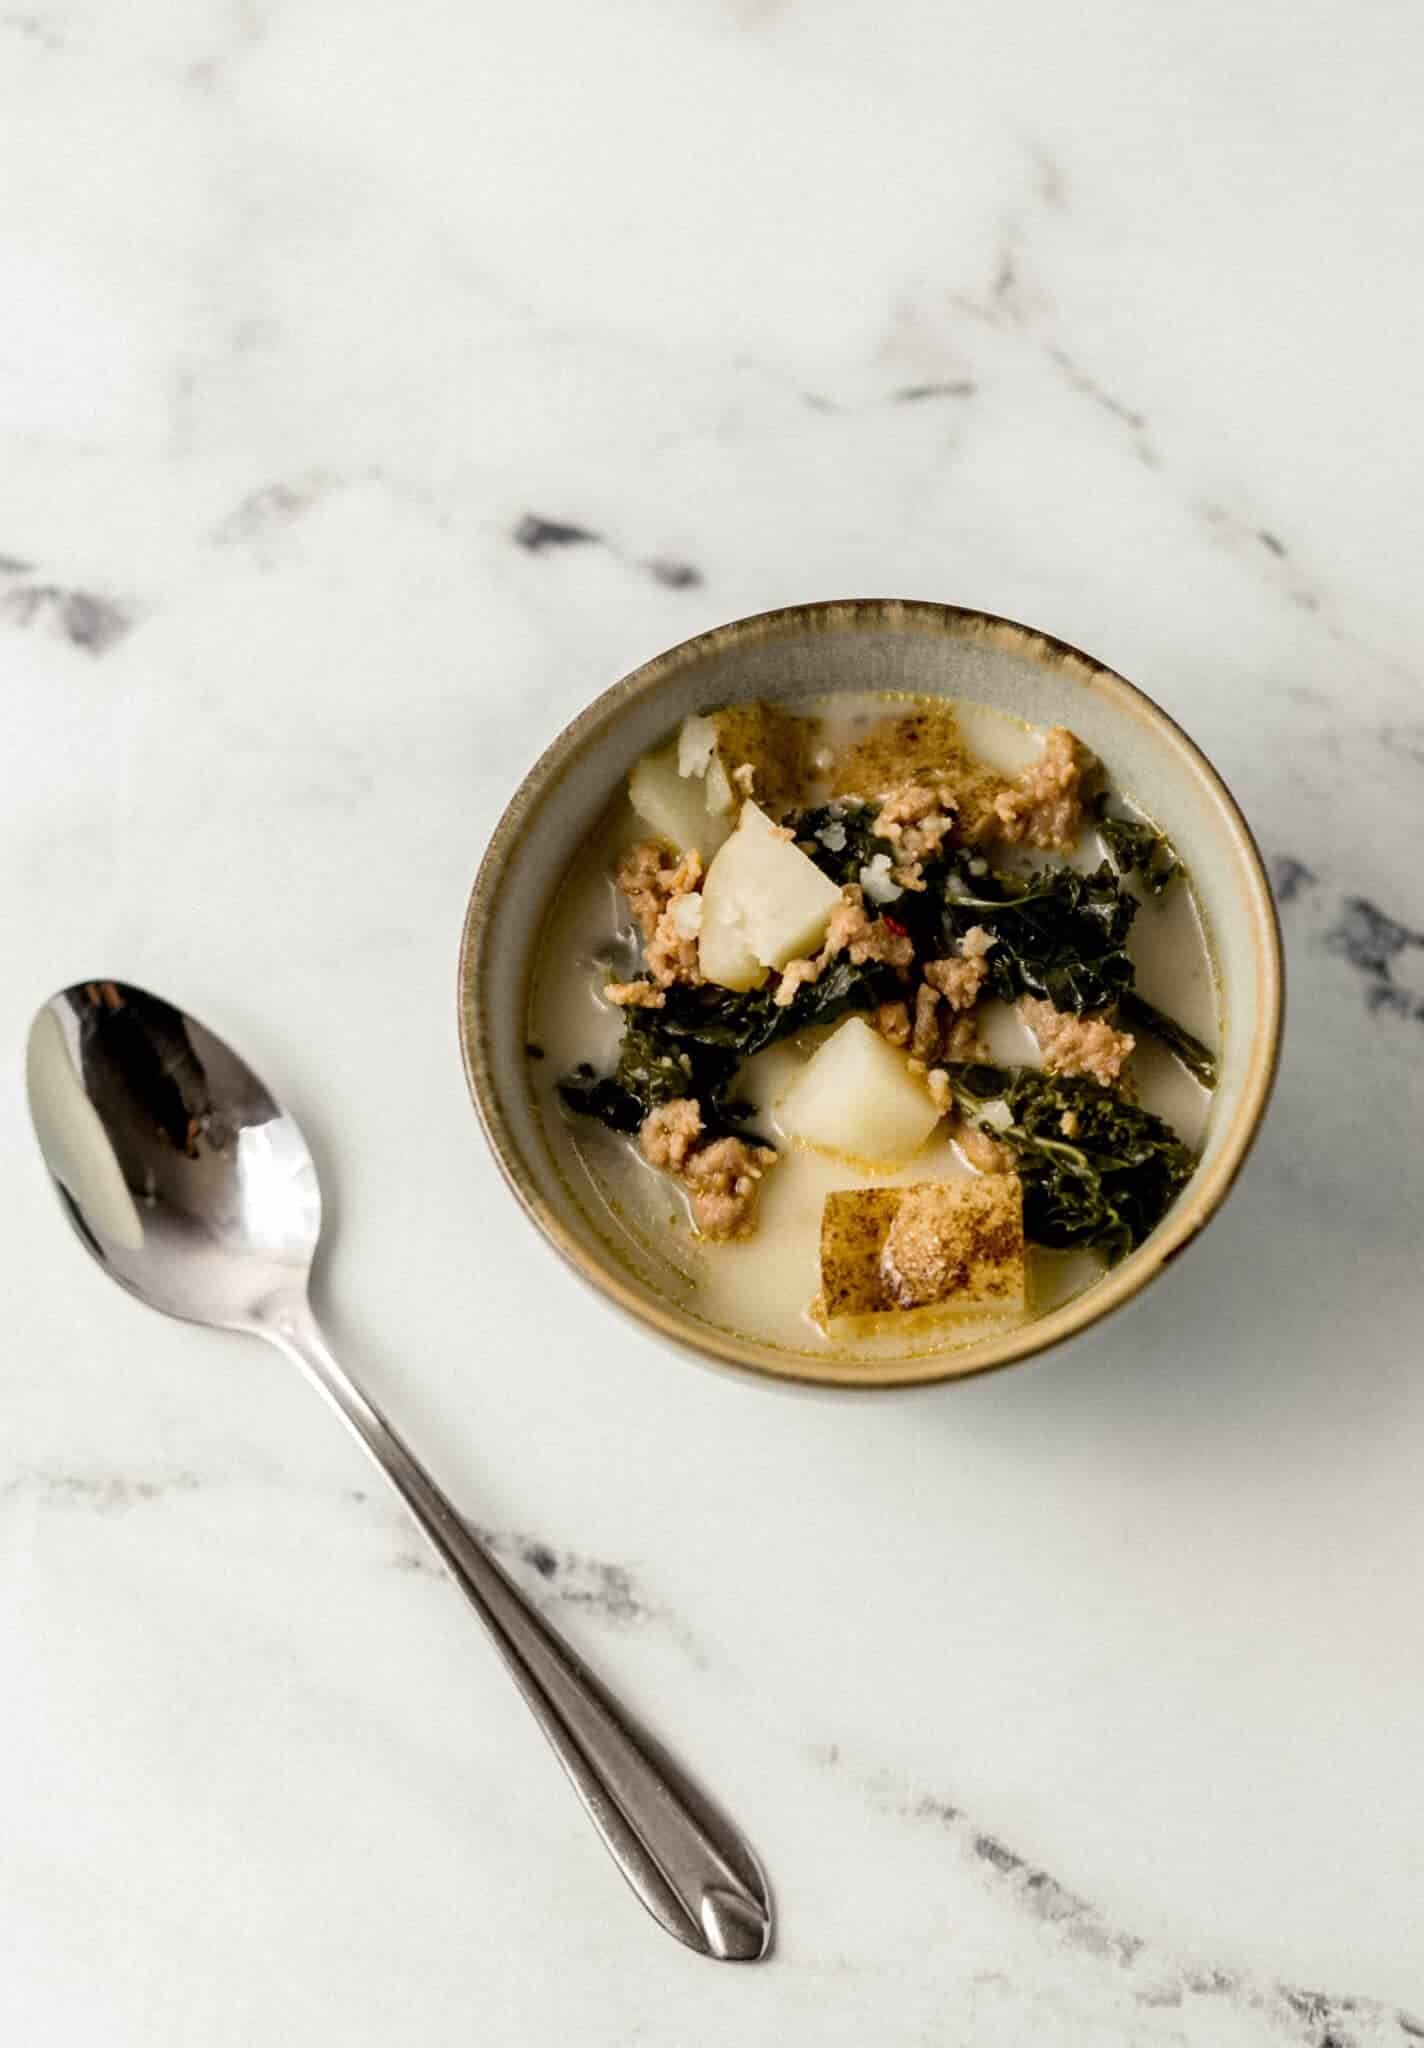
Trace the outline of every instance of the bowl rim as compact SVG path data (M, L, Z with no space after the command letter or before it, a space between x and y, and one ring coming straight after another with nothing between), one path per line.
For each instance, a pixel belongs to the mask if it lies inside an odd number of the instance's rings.
M1257 1136L1278 1071L1284 1009L1284 962L1279 922L1264 862L1252 831L1222 775L1176 720L1137 685L1070 643L994 613L919 599L858 598L807 602L750 615L694 635L640 664L601 693L557 734L520 782L491 835L468 899L459 954L457 992L459 1038L466 1079L478 1118L501 1174L527 1216L571 1268L618 1310L683 1353L776 1382L873 1393L960 1380L1009 1367L1061 1345L1134 1299L1195 1240L1229 1194ZM1248 879L1250 932L1261 988L1240 1099L1214 1156L1145 1244L1082 1293L1045 1315L991 1339L969 1364L955 1365L955 1352L932 1352L874 1364L869 1378L865 1362L789 1352L691 1318L642 1294L570 1233L548 1205L503 1109L494 1080L486 999L493 968L490 912L508 856L577 761L626 711L705 658L749 642L871 628L935 632L997 646L1054 669L1156 731L1206 788Z

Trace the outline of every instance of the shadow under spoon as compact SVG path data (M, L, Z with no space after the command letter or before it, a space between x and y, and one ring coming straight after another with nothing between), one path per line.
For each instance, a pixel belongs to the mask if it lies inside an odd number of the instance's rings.
M32 1024L26 1057L30 1108L46 1164L73 1227L98 1262L125 1289L167 1315L263 1337L301 1366L390 1481L483 1623L626 1879L660 1926L700 1954L726 1961L759 1961L772 1946L773 1912L766 1878L745 1839L620 1705L495 1563L424 1468L326 1346L307 1291L322 1218L317 1174L301 1130L236 1054L197 1021L143 990L108 980L75 984L46 1002Z

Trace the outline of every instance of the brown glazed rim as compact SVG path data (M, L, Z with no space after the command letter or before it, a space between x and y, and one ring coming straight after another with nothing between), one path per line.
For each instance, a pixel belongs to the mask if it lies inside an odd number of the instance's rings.
M468 1083L483 1129L501 1171L524 1210L569 1265L613 1304L681 1350L788 1382L876 1389L964 1378L1019 1362L1086 1329L1130 1299L1189 1246L1220 1206L1240 1171L1267 1107L1277 1068L1283 1011L1283 967L1279 926L1260 852L1236 802L1217 771L1176 722L1136 686L1070 644L995 615L925 601L866 598L805 604L759 614L714 628L658 655L609 688L563 730L524 778L495 829L478 872L466 912L459 963L459 1034ZM1149 1242L1064 1306L973 1349L971 1360L954 1351L881 1361L792 1353L699 1321L636 1291L612 1262L602 1262L567 1231L544 1199L496 1093L490 1049L491 907L509 857L572 766L634 704L707 656L748 643L872 628L940 633L1017 653L1083 687L1154 730L1215 802L1221 830L1232 843L1243 875L1262 992L1240 1101L1214 1155Z

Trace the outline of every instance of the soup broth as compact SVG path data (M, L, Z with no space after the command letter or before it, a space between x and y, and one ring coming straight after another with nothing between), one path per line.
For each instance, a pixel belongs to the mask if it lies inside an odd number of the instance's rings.
M679 1307L711 1325L790 1351L879 1359L945 1351L1042 1314L1092 1286L1106 1268L1099 1249L1026 1245L1024 1306L957 1310L952 1300L829 1327L821 1310L821 1231L826 1197L839 1191L974 1180L961 1125L943 1117L910 1158L878 1168L807 1144L789 1133L782 1116L794 1081L843 1020L795 1032L747 1058L736 1077L738 1129L780 1155L761 1182L754 1232L730 1242L697 1234L683 1183L645 1160L637 1136L572 1111L559 1086L569 1074L604 1074L614 1068L630 1017L660 1015L617 1006L604 995L609 984L631 984L642 970L639 937L613 873L623 850L650 837L649 825L620 790L555 896L541 937L529 1019L530 1079L549 1146L563 1176L610 1252ZM1137 992L1209 1048L1218 1042L1218 994L1208 942L1188 876L1180 875L1156 894L1140 873L1127 872L1117 886L1140 901L1126 944ZM828 800L846 753L907 708L907 700L868 695L803 700L779 707L808 722L805 762L792 816ZM1167 1124L1194 1154L1203 1142L1211 1107L1210 1091L1158 1037L1140 1031L1116 1087ZM953 707L966 752L1004 779L1022 776L1044 752L1044 735L990 707L960 702ZM990 992L974 1007L978 1059L1005 1068L1042 1069L1046 1055L1015 1004ZM1107 848L1095 817L1086 813L1075 844L1051 855L1020 845L984 845L995 870L1014 875L1065 862L1086 875L1101 867ZM1146 823L1116 791L1112 808L1121 821ZM882 906L893 920L899 892Z

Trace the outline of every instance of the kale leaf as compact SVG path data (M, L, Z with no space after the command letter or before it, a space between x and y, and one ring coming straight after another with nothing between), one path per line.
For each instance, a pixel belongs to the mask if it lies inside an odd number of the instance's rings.
M902 857L893 842L872 831L877 806L853 800L840 800L788 817L798 845L828 877L842 887L860 884L861 871L879 857L887 858L893 867ZM938 948L938 891L947 864L945 855L920 860L924 887L915 890L903 889L888 902L870 905L911 936L917 951L932 955Z
M1119 1021L1140 1033L1147 1032L1157 1037L1193 1078L1208 1089L1215 1089L1218 1076L1217 1058L1201 1040L1134 990L1125 993L1119 1003Z
M776 976L760 989L738 994L707 984L698 988L674 987L668 991L663 1010L644 1014L654 1017L660 1030L674 1040L705 1048L726 1049L745 1059L780 1039L832 1021L852 1011L869 1009L904 996L904 987L895 970L877 961L857 965L843 954L830 962L816 982L800 985L789 1005L775 1004Z
M888 856L892 864L899 859L893 842L874 833L871 825L877 812L873 805L852 801L836 801L789 816L787 821L801 850L838 886L860 883L860 871L878 856Z
M1118 875L1138 874L1145 888L1154 896L1160 896L1183 871L1183 866L1167 836L1149 825L1135 820L1108 816L1106 812L1107 795L1099 795L1095 808L1095 824Z
M1077 1013L1111 1007L1133 984L1134 969L1126 951L1127 937L1138 908L1137 898L1121 890L1107 861L1089 874L1068 866L1046 867L1024 876L988 868L958 852L950 860L939 884L940 932L948 950L976 924L993 933L997 942L987 957L991 992L1010 1002L1023 993L1050 1000L1060 1010Z
M739 994L710 985L669 988L663 1009L628 1011L617 1065L607 1077L577 1070L559 1083L559 1094L569 1109L595 1118L618 1131L635 1133L650 1111L684 1095L698 1100L707 1131L731 1130L746 1110L729 1096L741 1062L781 1038L903 996L903 986L894 970L881 963L855 964L843 956L830 963L817 982L800 986L788 1006L774 1003L775 979L759 990Z
M969 1117L981 1116L990 1103L1004 1103L1012 1120L1005 1126L982 1120L979 1127L1014 1151L1023 1188L1025 1234L1033 1242L1056 1249L1097 1248L1112 1265L1145 1241L1191 1176L1196 1160L1166 1121L1085 1078L1050 1075L1036 1069L965 1065L948 1069L957 1106Z
M650 1111L680 1097L695 1095L709 1107L719 1103L737 1065L736 1056L728 1051L700 1047L698 1057L666 1036L660 1027L657 1011L628 1011L617 1063L611 1075L599 1076L590 1068L579 1068L559 1082L559 1094L568 1108L592 1117L621 1132L636 1133Z

